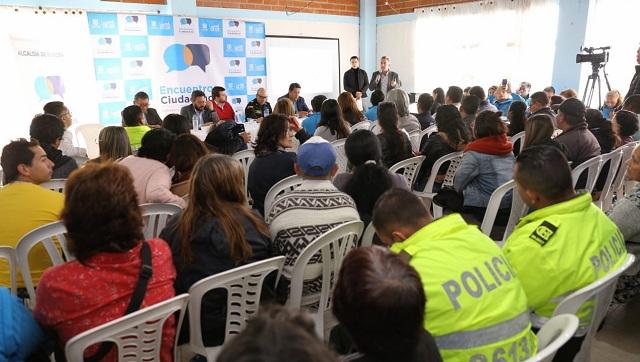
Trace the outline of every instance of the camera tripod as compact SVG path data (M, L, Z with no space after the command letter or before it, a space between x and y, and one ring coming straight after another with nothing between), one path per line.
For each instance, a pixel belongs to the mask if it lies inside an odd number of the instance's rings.
M601 79L599 74L601 68L603 73L607 89L609 92L611 89L610 84L608 78L605 67L606 63L591 63L592 67L592 74L588 76L587 82L585 88L583 95L582 101L588 109L590 106L593 98L595 87L597 81L598 91L598 110L602 106L601 83Z

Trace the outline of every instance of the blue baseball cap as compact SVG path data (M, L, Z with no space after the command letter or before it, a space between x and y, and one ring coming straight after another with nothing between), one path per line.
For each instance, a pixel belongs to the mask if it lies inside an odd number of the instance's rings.
M304 175L313 176L324 176L328 175L336 163L337 156L334 147L322 137L316 136L312 137L299 147L297 153L297 163Z

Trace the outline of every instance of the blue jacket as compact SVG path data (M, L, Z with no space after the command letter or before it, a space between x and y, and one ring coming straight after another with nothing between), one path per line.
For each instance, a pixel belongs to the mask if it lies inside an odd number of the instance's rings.
M622 107L613 107L613 108L606 105L603 105L601 109L600 108L602 115L603 113L604 118L611 122L613 114L613 113L619 110Z
M301 111L308 112L310 111L306 103L304 98L300 95L295 102L293 102L294 109L296 113L301 112ZM286 94L278 98L278 100L289 97L288 96L288 94Z
M464 206L481 207L487 207L491 194L501 185L512 179L513 171L515 160L513 153L509 153L506 155L492 155L473 151L469 151L464 153L462 161L456 172L454 180L454 187L458 192L462 191L464 198ZM503 199L499 208L507 208L511 203L511 195L509 192Z
M0 361L24 361L33 352L40 342L43 337L42 331L33 318L32 315L16 297L12 296L6 288L0 288Z
M321 114L319 113L312 113L305 118L302 123L302 126L308 134L312 135L314 134L317 127L318 122L319 124Z
M370 121L372 121L372 122L377 120L377 111L378 107L377 105L369 108L365 114L366 118Z

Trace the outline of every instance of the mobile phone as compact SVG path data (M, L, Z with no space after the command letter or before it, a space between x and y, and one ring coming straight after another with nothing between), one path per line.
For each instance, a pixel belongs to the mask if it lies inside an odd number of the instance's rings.
M506 79L502 79L502 86L505 87L507 86L508 82L509 81L505 78Z
M233 133L238 134L245 132L245 128L244 124L240 123L238 124L236 124L232 129Z

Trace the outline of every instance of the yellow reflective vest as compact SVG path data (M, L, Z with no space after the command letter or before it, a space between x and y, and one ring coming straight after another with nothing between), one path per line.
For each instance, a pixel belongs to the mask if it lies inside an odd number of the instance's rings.
M525 360L537 353L537 337L532 333L525 294L519 281L500 249L490 238L481 233L477 227L468 225L458 213L434 221L421 229L405 241L391 245L392 252L407 253L410 257L410 263L420 275L426 296L425 327L434 336L444 361L451 362L489 362L493 361L514 362Z
M539 327L551 317L558 303L572 292L593 282L619 267L624 262L627 253L622 235L615 224L593 203L590 194L584 193L566 201L537 210L522 218L506 242L503 249L506 256L522 283L530 306L534 310L533 323ZM577 335L583 335L589 322L591 303L585 303L578 313L582 323Z

